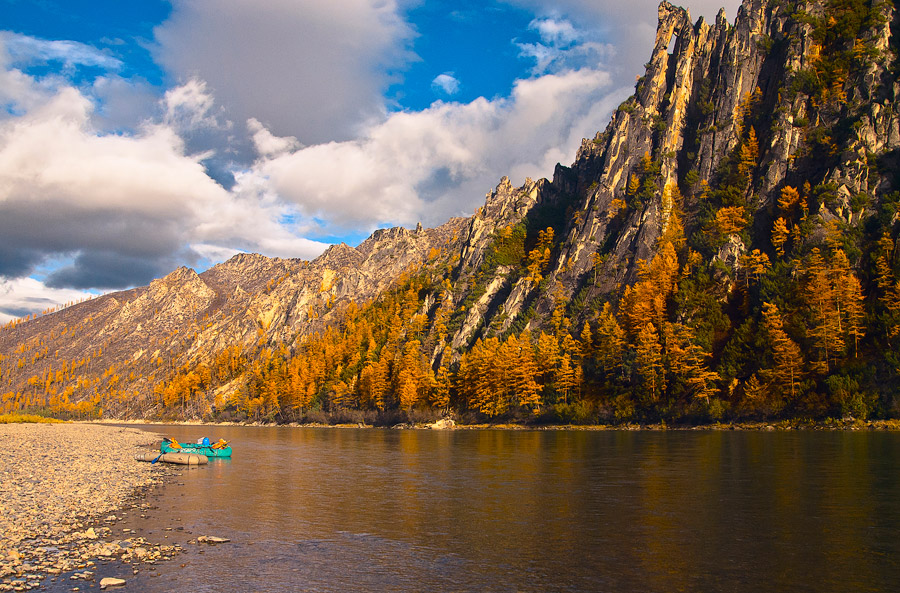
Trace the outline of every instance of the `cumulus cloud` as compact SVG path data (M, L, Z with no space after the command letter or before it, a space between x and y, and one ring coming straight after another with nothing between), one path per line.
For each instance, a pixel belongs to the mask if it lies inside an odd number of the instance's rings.
M352 137L360 125L374 118L381 118L385 112L383 90L392 82L391 71L404 66L412 57L405 48L413 31L399 15L395 0L272 0L262 3L252 0L175 0L171 18L155 30L158 60L170 73L183 80L198 78L206 81L233 121L243 122L255 117L277 136L294 136L307 144Z
M17 113L26 112L43 103L48 97L52 95L59 79L51 76L49 81L39 82L29 75L14 67L10 56L5 45L5 37L0 34L0 105L5 109L0 109L0 120Z
M317 255L326 246L294 235L290 225L281 224L287 207L273 198L249 191L230 192L210 178L200 160L205 155L188 155L184 142L167 116L156 122L149 122L132 134L101 133L93 124L94 104L76 88L63 87L27 113L0 120L0 277L13 278L27 275L48 258L68 258L71 262L48 274L46 285L53 288L120 288L149 282L183 263L191 263L222 248L262 251L269 249L279 255L306 257ZM181 123L202 124L209 105L197 87L172 90L162 107L191 106Z
M230 127L230 122L222 122L218 116L214 113L215 99L209 91L206 82L195 77L180 85L167 91L164 96L163 103L165 108L164 123L169 126L182 132L188 132L196 129L205 128Z
M145 284L151 279L167 275L179 262L175 257L152 258L145 253L127 254L120 250L84 249L78 253L71 265L59 268L49 275L45 282L48 287L57 289L62 288L88 289L93 288L120 288L131 285Z
M254 147L259 156L268 157L278 155L298 149L302 147L295 137L291 136L287 137L278 137L273 134L260 122L254 118L250 118L247 122L248 131L250 132Z
M470 214L483 200L484 193L506 172L517 180L551 174L556 163L570 161L583 136L603 128L611 110L630 90L612 88L607 73L585 69L518 81L510 97L491 100L480 98L466 104L437 102L424 111L395 113L356 140L316 145L258 161L254 170L281 197L294 203L303 216L330 222L334 231L358 227L370 228L385 223L413 224L418 221L433 224L443 223L449 216Z
M124 78L113 73L97 76L89 87L81 91L91 97L95 105L91 123L100 131L133 130L162 108L159 106L160 96L159 90L142 78Z
M79 66L89 66L101 69L92 82L82 81L80 91L96 105L92 113L92 123L101 131L130 130L152 115L158 108L159 92L141 77L124 78L117 72L123 67L119 60L102 51L87 45L67 40L49 41L18 34L0 31L0 108L0 120L31 112L55 97L60 90L72 86L69 78ZM50 71L40 76L35 76L25 72L32 66L48 67Z
M196 204L196 223L192 231L193 249L199 253L207 255L230 250L259 252L270 256L312 259L326 249L328 244L305 238L313 223L303 218L295 206L284 201L272 188L268 179L251 170L237 173L235 185L228 194L228 200Z
M435 77L431 84L433 90L444 94L450 96L454 95L460 91L460 83L458 79L456 79L453 72L445 72Z
M92 104L74 88L66 88L41 107L25 115L0 123L0 275L17 275L27 271L48 254L81 253L83 259L91 255L116 253L125 258L143 257L158 262L156 272L175 258L190 218L190 206L185 197L201 201L221 200L225 191L206 176L201 165L183 155L181 141L168 127L150 126L137 136L97 135L90 124ZM132 267L131 272L115 281L92 285L90 280L75 282L72 276L61 272L55 285L114 287L152 278Z

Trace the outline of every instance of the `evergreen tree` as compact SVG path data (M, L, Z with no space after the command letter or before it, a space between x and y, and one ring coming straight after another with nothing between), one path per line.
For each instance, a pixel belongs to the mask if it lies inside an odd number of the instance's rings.
M778 307L771 303L766 302L763 306L764 325L769 338L769 342L775 365L772 372L775 381L784 393L789 393L791 402L796 399L802 378L802 371L804 363L799 347L785 332L782 318Z

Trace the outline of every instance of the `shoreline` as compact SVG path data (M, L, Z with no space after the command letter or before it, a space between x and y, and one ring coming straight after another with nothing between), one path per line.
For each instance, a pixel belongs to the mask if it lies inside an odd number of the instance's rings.
M133 574L139 562L153 562L170 557L180 551L172 547L151 543L132 530L113 529L130 512L140 512L149 506L145 500L150 491L164 483L173 470L134 461L135 453L148 448L160 435L135 428L114 427L93 423L61 423L57 424L0 424L0 591L23 591L66 583L77 586L79 580L92 581L98 561L119 561L122 566L115 572Z
M357 428L395 430L503 430L546 431L755 431L827 430L834 431L900 431L900 420L859 420L853 419L820 421L808 420L751 421L688 425L659 423L645 424L634 423L581 425L577 424L559 425L530 425L509 423L453 424L446 426L434 426L441 422L431 423L402 424L393 426L378 426L366 424L287 423L283 424L256 422L221 422L198 420L161 421L157 420L131 420L101 419L87 422L100 425L195 426L230 426L304 428L323 428L340 429Z

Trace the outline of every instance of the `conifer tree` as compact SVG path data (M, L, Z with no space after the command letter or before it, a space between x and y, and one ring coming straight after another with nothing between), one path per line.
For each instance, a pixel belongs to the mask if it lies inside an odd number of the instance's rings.
M740 154L740 159L738 167L739 173L749 184L752 170L756 167L759 153L759 147L755 129L751 126L749 130L748 137L741 147Z
M594 352L593 335L588 321L585 321L582 327L578 346L579 356L582 360L590 358Z
M599 366L607 373L611 373L620 367L625 343L625 332L621 327L612 311L611 305L607 302L603 307L598 320L596 343L596 360Z
M517 338L512 335L507 342L511 362L510 375L514 395L518 400L518 404L533 411L538 409L541 405L540 386L535 379L539 374L539 369L531 343L530 334L526 331Z
M838 331L853 344L853 357L857 358L859 341L864 335L865 331L863 297L860 282L851 268L847 257L842 249L836 248L832 252L829 270L830 281L832 285L837 315Z
M661 326L665 319L667 302L674 290L679 270L679 265L674 245L667 241L659 246L659 250L649 266L643 261L639 261L639 280L634 286L626 288L623 298L623 305L629 333L636 336L643 328L645 323L650 320Z
M785 219L782 217L778 217L774 223L771 238L772 243L780 257L784 257L785 253L784 246L789 236L789 231Z
M533 250L529 252L527 262L528 280L535 284L539 284L543 277L543 271L549 263L551 256L551 249L554 237L554 231L552 227L547 227L546 229L539 232L537 243Z
M450 401L450 392L451 376L448 367L442 364L437 371L435 388L432 393L431 404L432 406L445 412L449 409Z
M778 200L778 204L782 212L783 212L789 217L793 216L794 212L801 201L800 195L796 188L790 186L786 186L781 190L780 197Z
M546 385L552 382L552 377L559 359L559 345L556 338L542 331L539 335L537 340L535 357L538 368L538 382Z
M821 359L816 365L817 370L824 374L832 368L834 360L845 349L840 324L840 315L835 303L837 303L826 263L818 248L813 248L805 263L804 272L804 294L807 306L811 313L811 320L807 333L814 341L821 354Z
M893 260L895 247L894 242L886 232L878 241L878 253L875 264L876 278L876 285L878 289L878 301L883 309L882 320L883 326L886 331L886 336L889 346L900 334L900 281L895 277L891 264Z
M651 402L656 402L665 388L665 377L662 358L662 347L659 340L659 335L652 322L647 322L638 334L636 348L636 365L646 390L650 397Z
M555 370L554 383L557 393L561 394L564 402L568 403L569 394L576 385L576 373L571 360L571 356L567 353L561 355L559 364Z
M764 401L766 398L766 392L765 387L759 380L756 374L752 374L750 378L744 383L743 389L744 397L751 402L757 404Z
M715 225L721 241L728 236L740 233L747 225L747 220L745 216L745 209L741 206L730 206L719 209L715 217Z
M689 327L680 323L671 323L666 326L666 343L668 359L668 366L670 373L684 383L690 395L699 399L704 399L708 402L710 397L716 394L717 390L716 382L720 380L719 374L708 369L708 361L712 356L697 343L693 330Z
M758 249L754 249L751 253L745 254L740 259L746 283L746 288L749 288L751 276L755 279L757 283L762 275L768 272L771 267L769 257Z
M795 400L802 378L802 370L804 363L799 347L785 332L782 318L778 307L771 303L766 302L763 306L764 323L776 367L772 370L775 380L785 393L790 393L791 400Z

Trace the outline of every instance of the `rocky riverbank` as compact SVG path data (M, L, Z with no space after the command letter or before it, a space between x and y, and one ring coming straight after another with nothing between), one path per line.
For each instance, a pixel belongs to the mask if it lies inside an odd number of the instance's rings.
M122 509L147 505L135 496L164 479L171 471L161 466L134 461L135 452L147 449L159 436L135 429L87 424L2 424L0 428L0 591L23 591L40 587L44 578L56 579L58 574L72 580L92 580L95 560L117 558L133 564L166 558L178 552L177 547L154 545L130 532L114 531L113 527Z

